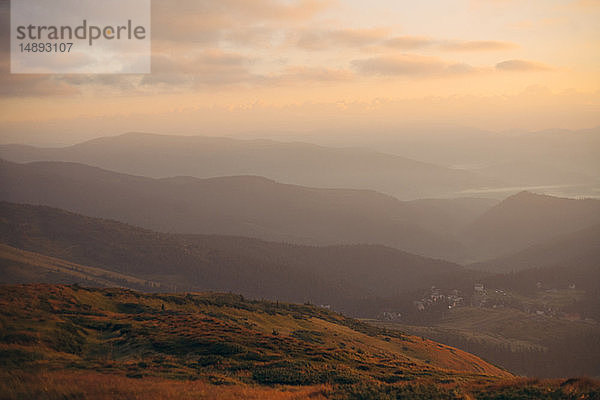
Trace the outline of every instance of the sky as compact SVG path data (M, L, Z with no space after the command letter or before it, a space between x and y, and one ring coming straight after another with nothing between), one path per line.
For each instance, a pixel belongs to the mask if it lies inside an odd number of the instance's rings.
M354 0L157 0L152 3L152 73L147 75L18 75L9 73L9 1L0 0L0 141L67 142L75 137L112 135L132 131L180 134L233 135L281 132L342 133L349 130L367 133L417 126L444 125L496 131L593 128L600 125L600 5L600 0L374 0L369 2Z

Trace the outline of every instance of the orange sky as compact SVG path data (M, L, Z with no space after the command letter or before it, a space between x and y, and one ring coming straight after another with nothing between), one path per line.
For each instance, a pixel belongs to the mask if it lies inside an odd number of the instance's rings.
M154 1L152 25L153 54L152 75L12 75L8 73L8 1L1 0L0 136L22 132L117 134L129 130L192 134L239 134L250 131L338 131L349 127L367 130L374 126L390 128L413 124L451 124L491 130L565 128L573 129L600 126L600 4L599 0L423 0L419 1L377 0L370 2L355 0L224 0L214 1L190 0Z

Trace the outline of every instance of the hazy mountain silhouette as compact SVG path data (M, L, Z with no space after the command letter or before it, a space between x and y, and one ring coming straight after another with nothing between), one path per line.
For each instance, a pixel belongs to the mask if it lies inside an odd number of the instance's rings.
M586 199L581 200L561 198L527 192L522 192L506 199L483 214L463 230L463 238L468 247L469 251L476 259L494 258L521 250L533 245L544 242L560 235L580 230L600 222L600 200Z
M387 195L364 190L318 189L277 183L264 178L247 176L201 179L186 177L157 179L120 174L80 164L53 162L19 164L3 161L0 165L0 199L15 202L48 205L92 216L114 219L157 231L179 233L225 234L304 244L344 244L366 243L387 245L418 254L455 260L464 258L462 246L447 233L465 213L452 217L452 206L445 209L424 203L405 203ZM439 234L420 226L436 227L430 216L438 214L446 226Z
M294 301L309 301L334 304L342 310L347 303L368 296L391 296L436 285L442 287L462 284L471 280L474 273L452 263L418 256L383 246L367 245L317 247L265 242L253 239L210 235L182 235L159 233L113 221L88 217L49 207L0 202L0 241L12 247L91 267L100 268L143 279L162 283L165 288L177 287L186 290L209 290L232 291L252 296Z
M562 267L571 272L577 269L587 269L592 268L600 271L600 224L572 233L564 234L516 253L487 261L470 265L474 268L498 272L504 272L517 271L535 268Z
M421 128L415 127L402 131L397 129L372 135L364 135L364 132L344 132L338 141L324 137L321 133L307 136L303 134L304 140L333 145L341 143L351 146L365 146L388 153L402 155L409 158L444 166L455 166L490 177L495 177L514 186L533 187L547 185L550 192L563 193L569 197L581 195L596 195L600 184L600 159L598 155L600 148L600 127L580 130L555 129L536 132L493 132L463 127L445 125L436 127ZM505 191L510 194L510 187Z
M482 263L470 265L471 267L493 271L517 271L511 274L499 275L487 278L486 283L496 287L508 288L526 295L539 295L540 291L563 289L577 293L583 291L583 296L576 301L572 299L565 306L568 311L598 320L600 316L600 289L598 285L600 279L600 224L573 233L565 234L546 242L531 247L518 253Z
M499 200L484 198L466 198L442 199L422 199L410 201L405 203L411 208L413 218L418 221L418 225L434 232L454 234L458 234L468 225L484 213L500 202Z
M47 161L63 161L83 163L124 173L160 178L175 176L192 176L202 178L237 175L257 175L283 182L316 187L372 189L404 199L454 195L463 190L494 185L497 180L463 170L446 168L397 156L360 148L332 148L297 142L281 142L269 140L244 140L225 138L193 136L175 136L135 133L130 133L119 136L99 138L75 145L62 148L38 148L20 145L0 145L0 158L16 162Z

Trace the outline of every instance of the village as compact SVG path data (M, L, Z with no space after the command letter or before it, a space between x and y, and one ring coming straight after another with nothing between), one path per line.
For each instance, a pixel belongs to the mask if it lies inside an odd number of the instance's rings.
M413 301L411 307L404 308L404 312L387 310L380 313L378 319L384 321L406 321L420 315L424 317L429 314L444 314L453 309L461 307L474 307L484 309L495 309L512 308L531 315L559 318L571 321L583 320L594 324L595 321L582 318L579 313L567 307L582 296L584 292L577 289L575 283L569 283L566 289L548 288L538 281L535 285L535 297L529 297L521 296L504 289L488 288L482 283L474 283L472 291L462 291L458 289L443 289L433 286L423 294L421 298Z

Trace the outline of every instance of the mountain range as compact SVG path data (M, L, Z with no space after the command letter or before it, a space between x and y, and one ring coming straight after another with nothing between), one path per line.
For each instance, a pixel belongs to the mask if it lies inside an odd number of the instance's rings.
M80 164L56 162L42 162L27 164L0 162L0 199L8 201L52 206L92 216L114 219L161 232L238 235L277 241L317 245L346 244L381 244L398 248L409 252L458 261L465 256L462 245L447 232L458 224L452 208L442 209L417 202L406 203L387 195L365 190L333 189L320 189L278 183L261 177L243 176L204 179L181 177L157 179L122 174ZM419 216L431 215L430 208L447 227L438 232L430 230L420 223ZM476 207L464 219L475 218Z
M152 178L123 174L81 164L60 162L39 162L20 164L0 160L0 200L21 203L49 205L90 216L113 219L156 231L189 234L214 234L252 237L265 240L314 245L363 244L378 244L425 256L464 263L482 261L514 253L564 234L580 230L600 222L600 201L592 199L573 200L522 192L498 203L485 199L450 199L401 201L391 196L368 190L344 189L320 189L280 183L257 176L239 176L202 179L190 177Z
M123 173L159 178L178 176L190 176L201 178L242 175L256 175L287 183L315 187L368 189L390 194L402 199L413 199L431 197L457 197L457 193L464 190L501 185L501 181L472 172L435 165L363 148L342 148L328 147L298 142L282 142L270 140L245 140L215 137L191 136L173 136L139 133L130 133L117 136L99 138L71 146L60 148L40 148L22 145L0 145L0 158L14 162L59 161L82 163Z
M507 255L550 240L561 235L573 233L600 223L600 200L594 199L574 199L560 198L528 192L521 192L504 200L481 215L463 229L461 237L475 259L495 258Z
M350 307L358 299L370 297L390 297L436 285L447 288L469 285L481 274L469 271L458 265L415 255L379 245L356 245L316 247L267 242L247 238L209 235L182 235L155 232L114 221L88 217L49 207L13 204L1 202L0 242L10 247L4 249L6 263L31 265L32 254L21 254L15 261L14 248L50 257L55 260L43 259L43 265L50 263L63 269L65 262L118 273L125 282L131 277L161 284L161 290L204 290L231 291L258 298L268 298L299 302L309 301L319 304L333 304L337 309L356 314Z

